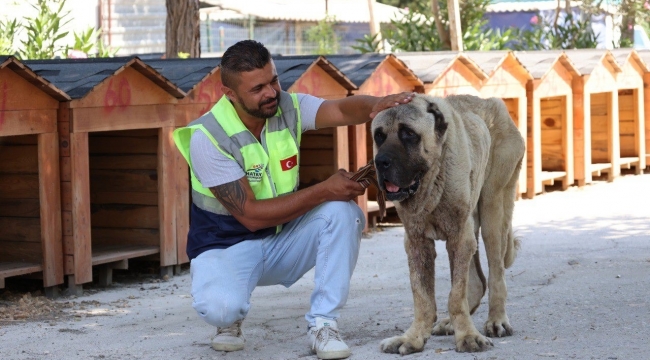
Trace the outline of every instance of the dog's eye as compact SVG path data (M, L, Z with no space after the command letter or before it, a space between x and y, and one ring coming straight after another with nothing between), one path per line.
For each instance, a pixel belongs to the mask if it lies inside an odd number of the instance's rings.
M386 139L386 134L381 131L379 128L377 131L376 129L374 136L374 140L377 146L381 146Z
M399 133L401 139L408 142L418 142L419 140L419 135L413 131L413 130L408 127L404 126L404 127L400 128Z

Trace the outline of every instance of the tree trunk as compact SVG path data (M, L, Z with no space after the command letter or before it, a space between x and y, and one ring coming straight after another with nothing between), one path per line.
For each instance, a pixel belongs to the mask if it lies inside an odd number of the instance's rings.
M180 53L189 54L189 57L200 57L200 29L199 6L199 0L166 0L167 15L166 26L166 58L178 58Z
M447 0L448 5L449 23L449 32L451 45L451 49L455 51L463 51L463 35L461 27L460 12L460 8L458 0Z
M633 47L634 41L634 29L636 13L635 8L634 0L623 0L621 3L621 9L622 19L620 31L621 31L621 38L620 42L622 46L629 47Z
M449 32L445 29L441 19L439 5L438 0L431 0L431 6L432 12L436 26L437 31L441 39L443 46L447 49L451 49L451 44L450 39Z

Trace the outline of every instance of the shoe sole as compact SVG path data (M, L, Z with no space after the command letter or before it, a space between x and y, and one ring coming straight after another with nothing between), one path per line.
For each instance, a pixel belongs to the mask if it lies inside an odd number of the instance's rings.
M212 348L217 351L223 351L228 352L239 351L244 349L244 344L212 344Z
M343 350L339 351L326 351L328 352L321 351L317 351L316 354L319 359L326 360L343 359L348 358L351 354L350 350Z

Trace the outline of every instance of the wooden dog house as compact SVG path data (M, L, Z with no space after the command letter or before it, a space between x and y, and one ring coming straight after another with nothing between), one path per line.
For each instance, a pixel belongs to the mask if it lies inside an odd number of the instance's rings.
M289 56L285 57L274 57L274 61L282 89L291 93L303 93L326 99L339 99L349 96L357 87L329 61L321 56ZM339 169L349 167L349 144L347 128L343 127L312 130L303 134L300 149L300 187L306 187L327 179Z
M644 75L650 71L637 52L631 49L616 49L613 53L622 71L617 77L618 91L618 103L620 146L620 167L629 169L634 166L636 174L641 174L646 166L646 135L644 111Z
M176 233L176 188L187 174L177 171L181 157L174 145L172 133L175 128L174 105L185 93L137 58L123 59L60 60L36 61L30 63L35 71L65 91L73 99L59 107L58 124L60 138L61 190L65 268L69 287L75 291L81 290L79 285L93 280L93 266L100 266L99 284L106 285L111 282L112 268L127 268L129 259L154 255L160 260L161 274L167 274L177 262Z
M396 54L397 58L403 61L408 68L411 69L424 84L424 93L428 95L441 97L458 94L466 94L480 96L483 84L488 78L486 73L464 53L452 52L408 52Z
M646 167L650 162L650 71L646 71L643 76L644 88L643 102L644 106L644 113L645 145ZM639 50L637 53L649 70L650 68L650 50Z
M580 74L563 52L516 52L516 56L534 78L527 83L527 101L528 105L527 124L527 198L532 198L537 194L543 192L545 185L553 185L555 181L561 181L562 188L566 189L574 183L574 134L573 115L574 109L572 84L580 78Z
M185 126L209 111L223 96L220 67L220 58L191 58L188 59L147 60L146 63L157 71L163 76L184 91L187 95L176 103L174 120L177 127ZM176 219L177 264L189 263L189 259L186 252L187 238L189 230L189 218L191 198L189 175L189 169L186 161L183 159L177 162L178 167L176 171L183 174L187 174L177 188Z
M5 278L27 274L42 275L46 294L53 295L53 287L64 282L61 225L60 187L57 124L57 111L60 101L68 101L70 97L35 73L29 68L13 57L0 57L0 289L5 287Z
M616 79L621 70L612 53L608 51L587 49L589 50L569 50L565 51L570 60L576 67L581 76L573 82L574 130L574 174L579 186L591 183L593 175L600 176L602 172L607 173L608 181L613 181L620 173L620 147L618 101L618 85Z
M338 55L328 56L328 60L332 61L358 88L353 94L376 96L380 97L403 92L417 92L422 93L425 85L405 63L392 54L387 55L379 54L364 54L362 55ZM371 132L371 120L364 124L349 127L350 133L350 143L357 145L350 147L350 168L356 171L373 159L373 142ZM366 222L367 226L375 227L379 208L377 200L377 189L371 186L364 195L358 198L357 202L366 216ZM394 205L390 202L385 205L389 208Z
M526 89L528 82L532 80L532 77L525 67L522 65L512 52L504 51L471 51L465 53L474 63L480 66L484 73L488 74L486 79L480 89L480 96L485 98L493 97L502 99L507 108L512 119L519 130L523 138L527 139L527 100ZM519 177L517 197L527 192L527 157L525 153L522 162L522 166Z

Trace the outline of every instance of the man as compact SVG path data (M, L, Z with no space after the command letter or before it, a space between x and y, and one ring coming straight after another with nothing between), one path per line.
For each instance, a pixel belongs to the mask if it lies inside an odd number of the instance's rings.
M224 54L220 65L224 96L207 114L174 133L176 143L190 165L192 178L192 194L191 221L187 249L191 264L193 307L204 320L218 329L211 346L218 351L234 351L243 349L245 341L240 327L250 308L250 296L256 286L280 284L289 287L315 266L315 287L311 297L311 308L305 317L308 323L308 336L312 350L322 359L340 359L350 356L350 350L340 337L337 324L340 309L347 300L350 279L357 260L364 217L357 205L351 200L364 193L364 186L349 179L352 174L341 170L319 184L297 191L298 179L299 146L302 132L313 129L365 123L380 110L410 101L412 94L400 94L387 97L355 96L339 100L327 101L303 94L289 94L281 90L274 64L267 49L261 43L246 39L230 47Z

